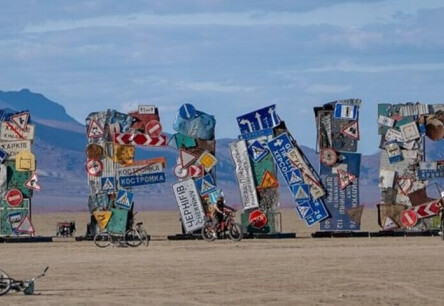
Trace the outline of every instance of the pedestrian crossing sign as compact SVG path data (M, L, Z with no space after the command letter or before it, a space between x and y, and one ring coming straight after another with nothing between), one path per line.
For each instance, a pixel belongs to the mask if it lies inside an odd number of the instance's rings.
M268 154L268 150L262 146L260 142L257 140L256 140L251 144L250 144L248 148L248 152L250 156L254 163L256 163L258 162Z
M309 185L307 184L298 184L291 186L292 192L294 196L295 201L306 201L310 199L310 194Z
M118 191L116 201L116 205L121 208L128 210L130 210L133 203L133 199L134 195L132 192L125 190L121 190L123 189L119 190Z
M213 178L209 173L201 178L195 180L196 186L199 193L202 196L209 194L217 189Z
M113 177L101 177L101 182L102 190L104 191L108 191L115 190L115 178Z

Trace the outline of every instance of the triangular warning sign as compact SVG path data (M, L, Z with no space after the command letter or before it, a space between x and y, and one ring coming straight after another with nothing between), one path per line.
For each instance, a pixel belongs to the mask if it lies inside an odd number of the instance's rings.
M18 128L19 128L24 131L26 130L28 121L29 121L29 114L28 112L24 112L12 116L10 117L10 121L16 124Z
M287 179L288 179L288 183L290 186L296 184L303 182L301 171L299 169L295 169L291 171L286 173Z
M90 123L88 131L88 138L100 138L102 137L104 133L104 129L103 128L96 120L92 120Z
M110 211L94 211L93 214L99 226L100 230L104 230L106 227L111 217L112 212Z
M181 148L179 152L180 160L180 161L182 168L185 168L192 164L199 156L195 155L192 153L186 150L182 149Z
M28 233L34 233L35 231L34 227L32 224L31 220L30 220L28 215L26 215L16 229L17 232Z
M129 207L131 206L131 201L129 199L127 192L124 192L116 201L116 203L122 204L123 205Z
M390 230L399 228L399 225L390 217L388 216L387 215L383 221L383 230Z
M270 171L266 170L261 184L260 187L262 188L266 188L279 187L278 181L277 180Z
M203 195L207 193L212 189L216 187L215 186L206 180L204 179L202 179L202 183L201 187L200 194Z
M295 201L296 200L306 200L310 199L309 189L309 185L305 184L298 184L300 185L295 185L292 187Z
M364 206L362 205L360 205L349 209L345 211L348 216L349 216L351 220L357 224L360 224L361 222L361 217L363 212Z
M356 179L356 176L342 169L337 169L339 184L340 189L344 189Z
M25 182L24 186L30 189L37 190L41 190L41 186L37 184L38 180L38 177L36 172L34 172L29 179Z
M361 139L360 138L359 127L358 121L354 121L352 122L341 129L341 133L342 133L348 136L357 140Z

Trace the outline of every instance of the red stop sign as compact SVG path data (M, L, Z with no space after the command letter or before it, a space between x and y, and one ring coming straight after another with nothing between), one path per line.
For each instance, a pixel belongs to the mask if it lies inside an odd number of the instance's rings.
M408 209L403 211L400 218L403 225L407 227L411 227L415 226L418 220L418 216L415 211L411 210L412 209Z
M252 226L259 229L264 227L267 224L268 220L266 215L263 211L259 210L255 210L251 212L249 216L249 221Z
M7 193L5 197L6 202L11 206L15 206L14 207L18 206L22 203L23 199L23 195L21 191L17 189L13 188L15 189L10 189Z

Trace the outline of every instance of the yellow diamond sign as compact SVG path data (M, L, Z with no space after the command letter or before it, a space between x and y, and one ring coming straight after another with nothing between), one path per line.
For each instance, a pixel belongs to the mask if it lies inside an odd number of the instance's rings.
M198 162L200 164L204 167L205 171L208 172L215 166L218 160L217 161L216 157L207 151L206 151L199 157Z

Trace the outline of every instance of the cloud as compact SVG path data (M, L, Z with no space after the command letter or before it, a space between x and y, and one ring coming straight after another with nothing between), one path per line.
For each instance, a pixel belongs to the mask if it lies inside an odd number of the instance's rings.
M245 92L252 92L256 89L253 87L248 87L235 85L227 84L212 82L183 82L183 81L176 84L177 87L181 89L186 89L194 91L203 92L219 92L224 93Z
M333 85L319 84L316 84L309 86L306 90L307 93L312 94L333 94L344 93L350 90L352 86L344 85Z

